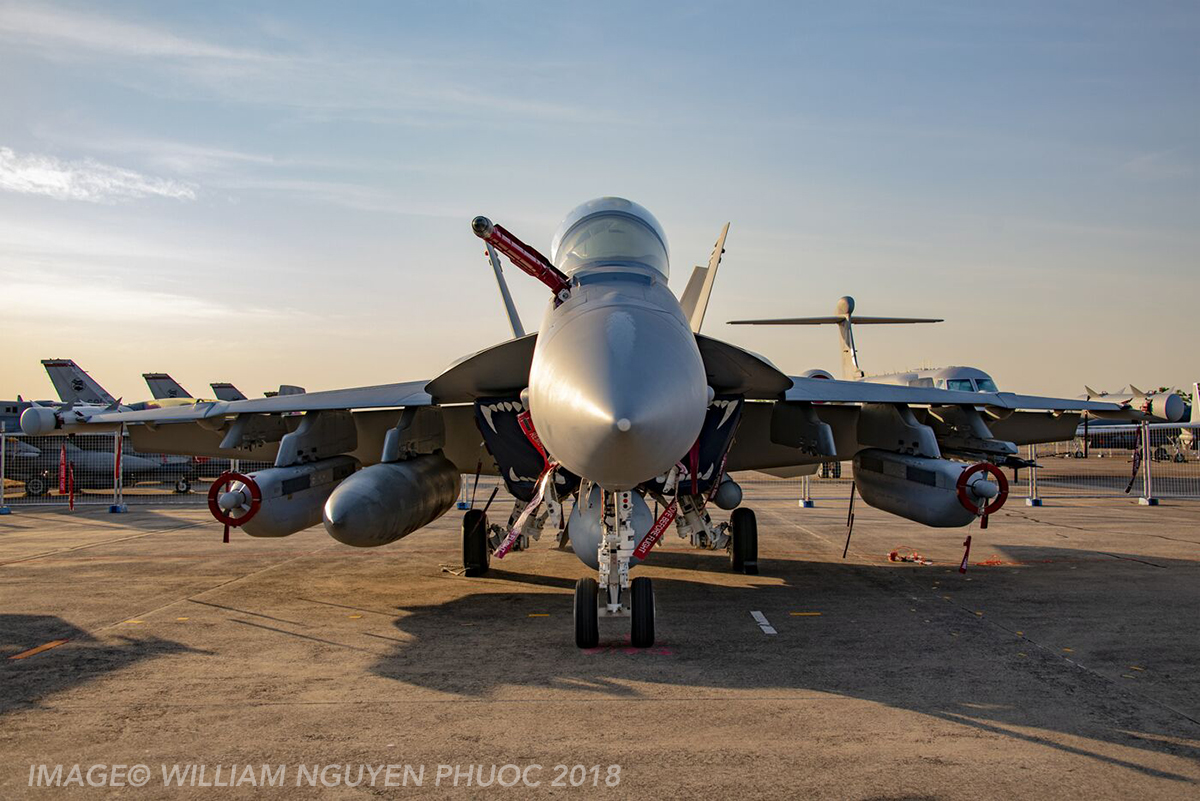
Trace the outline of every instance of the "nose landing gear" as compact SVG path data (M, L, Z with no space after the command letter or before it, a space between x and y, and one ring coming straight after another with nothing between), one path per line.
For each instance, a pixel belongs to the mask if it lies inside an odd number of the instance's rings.
M576 583L574 605L575 640L579 648L593 648L599 643L598 624L603 592L603 612L606 616L631 617L631 645L640 648L651 647L655 641L655 611L652 585L650 578L642 577L629 581L630 561L636 545L632 517L632 491L604 493L604 506L602 516L603 535L600 541L598 556L598 579L584 578Z

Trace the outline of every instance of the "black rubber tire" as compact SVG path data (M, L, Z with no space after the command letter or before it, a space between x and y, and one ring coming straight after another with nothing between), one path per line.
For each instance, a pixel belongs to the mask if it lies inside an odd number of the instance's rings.
M180 494L185 494L191 491L191 482L186 478L180 478L176 483L174 489L175 493Z
M756 575L758 571L758 542L756 516L752 509L738 508L733 511L730 518L731 536L730 550L731 566L734 570L749 575Z
M1154 452L1154 461L1166 461L1169 457L1168 451L1163 447L1159 446Z
M482 576L488 572L490 564L490 557L487 540L488 523L486 514L480 509L470 509L464 514L462 539L463 549L463 565L465 575L471 577Z
M631 643L634 648L646 648L652 646L655 641L655 614L654 597L651 579L647 577L639 577L632 580L630 590L631 614L632 621L631 634Z
M1174 459L1175 463L1182 463L1186 462L1186 456L1181 452L1175 454Z
M29 478L25 482L25 494L30 497L40 497L46 495L50 489L49 481L44 476L34 476Z
M585 649L596 648L599 642L598 619L598 585L595 578L581 578L576 583L575 587L573 615L575 631L575 643L578 648Z

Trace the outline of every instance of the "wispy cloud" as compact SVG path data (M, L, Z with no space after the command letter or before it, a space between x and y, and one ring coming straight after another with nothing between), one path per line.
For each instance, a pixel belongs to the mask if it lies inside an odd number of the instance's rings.
M367 122L424 126L486 114L518 122L592 122L600 110L595 105L546 100L541 91L496 88L505 65L486 65L491 79L487 87L480 87L479 76L485 65L459 53L453 61L386 54L375 56L271 37L268 47L231 47L172 32L165 28L45 5L0 4L0 41L14 50L27 50L54 62L154 64L155 70L135 69L113 79L151 96L173 98L201 96L257 106L271 106L322 119L331 115ZM564 66L531 60L523 62L510 77L522 86L559 73ZM233 34L245 37L263 33L250 26Z
M56 49L61 53L63 44L76 53L82 50L125 56L216 59L245 61L262 60L271 57L258 51L225 47L190 38L181 37L158 28L39 5L29 6L6 4L0 17L0 35L28 47Z
M1156 152L1143 153L1125 162L1121 167L1125 173L1141 180L1153 181L1190 178L1196 170L1179 148Z
M194 200L197 193L193 184L147 176L132 170L100 163L90 159L78 161L65 161L49 156L32 154L20 156L10 148L0 146L0 189L12 192L43 195L62 200L74 200L101 203L155 196L181 200Z

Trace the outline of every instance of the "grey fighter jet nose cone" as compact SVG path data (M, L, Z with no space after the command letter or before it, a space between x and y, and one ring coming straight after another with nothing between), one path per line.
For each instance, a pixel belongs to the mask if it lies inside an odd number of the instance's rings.
M702 429L708 392L704 368L692 333L671 318L646 308L609 306L596 309L581 307L579 315L565 321L540 344L530 373L530 411L538 433L551 456L569 470L608 489L627 489L666 472L689 451Z

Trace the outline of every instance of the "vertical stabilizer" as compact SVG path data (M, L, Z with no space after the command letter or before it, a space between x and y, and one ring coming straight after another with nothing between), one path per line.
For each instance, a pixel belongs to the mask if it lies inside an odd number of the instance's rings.
M109 405L116 400L72 360L48 359L41 361L62 402L102 405Z
M147 373L142 375L147 384L154 399L163 399L186 398L193 397L167 373Z
M514 338L519 338L525 336L525 331L509 290L496 250L489 242L486 246L486 252L493 270Z
M1200 383L1193 383L1193 389L1191 399L1191 409L1189 422L1194 423L1200 423Z
M210 384L216 399L223 401L232 401L245 400L246 396L237 388L233 384L226 382Z
M728 221L724 226L712 250L708 266L704 268L696 267L684 294L684 301L691 300L691 307L681 301L693 332L698 333L701 329L721 259L724 252L724 246L730 225ZM689 297L689 293L693 288L693 282L699 282L698 288L693 297ZM699 273L703 268L703 275Z

